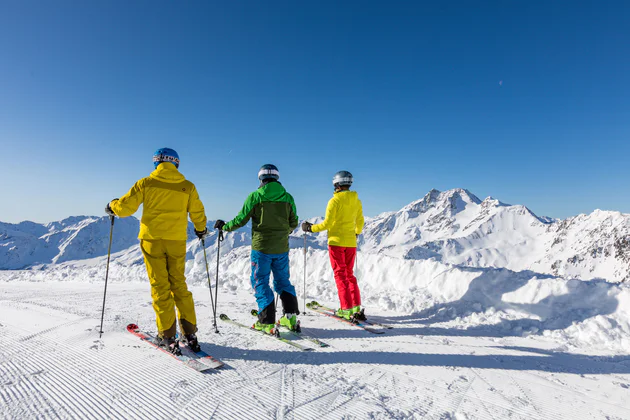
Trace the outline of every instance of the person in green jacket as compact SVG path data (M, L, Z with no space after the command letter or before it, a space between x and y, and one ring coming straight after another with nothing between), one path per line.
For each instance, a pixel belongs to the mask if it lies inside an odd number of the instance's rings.
M298 218L293 197L285 189L279 181L279 171L275 165L267 164L262 166L258 174L260 184L259 188L248 196L240 213L232 220L226 223L222 220L217 220L214 227L223 231L230 232L244 226L251 218L252 222L251 281L258 306L258 321L254 324L254 328L270 334L274 333L276 311L273 292L269 285L270 275L273 271L273 288L280 297L284 314L278 323L294 331L299 328L297 317L299 311L295 288L290 281L289 258L289 235L298 225Z

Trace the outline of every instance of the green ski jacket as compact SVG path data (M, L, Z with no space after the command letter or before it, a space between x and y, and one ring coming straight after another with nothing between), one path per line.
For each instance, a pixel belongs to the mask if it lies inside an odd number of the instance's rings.
M298 225L298 216L293 198L280 183L272 181L262 186L248 196L242 209L236 217L224 225L223 230L228 232L233 231L245 225L251 218L252 222L252 249L267 254L281 254L289 251L289 235Z

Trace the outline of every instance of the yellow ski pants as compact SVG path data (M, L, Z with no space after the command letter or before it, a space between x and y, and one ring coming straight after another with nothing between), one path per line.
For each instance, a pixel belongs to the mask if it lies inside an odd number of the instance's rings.
M141 249L143 254L150 283L153 305L156 315L158 334L163 337L174 337L176 333L176 320L175 307L176 305L180 324L180 330L184 335L197 332L196 317L192 293L187 288L185 273L186 241L182 240L141 240Z

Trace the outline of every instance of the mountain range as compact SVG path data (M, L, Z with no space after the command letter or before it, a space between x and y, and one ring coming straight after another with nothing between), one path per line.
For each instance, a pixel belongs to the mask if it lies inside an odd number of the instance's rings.
M528 270L570 278L589 279L599 278L611 282L627 281L630 277L630 215L612 211L596 211L561 220L538 216L523 205L509 205L491 197L481 200L466 189L454 189L442 192L432 189L422 198L398 210L367 219L365 229L359 240L360 251L408 260L430 259L460 266L505 268L516 271ZM109 217L75 216L56 222L42 224L23 222L18 224L0 223L0 270L35 268L72 261L89 259L106 255L108 246L110 222ZM124 254L134 265L142 259L137 247L138 219L130 217L115 221L111 252ZM233 233L228 233L221 247L221 255L252 243L248 226ZM309 248L326 249L326 233L308 234L307 239ZM298 228L290 237L291 248L304 247L303 233ZM193 259L198 242L189 224L189 259ZM205 240L210 253L216 250L216 231ZM207 226L212 227L215 221L209 221Z

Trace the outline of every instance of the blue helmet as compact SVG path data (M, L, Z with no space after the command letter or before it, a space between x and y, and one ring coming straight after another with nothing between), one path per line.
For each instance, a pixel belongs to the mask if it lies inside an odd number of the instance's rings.
M172 149L168 148L160 148L154 153L153 158L154 167L157 168L160 163L165 162L169 162L174 164L178 169L180 161L179 157L176 151Z
M260 169L258 173L258 178L261 182L268 179L279 180L279 173L278 169L275 165L271 164L264 164Z

